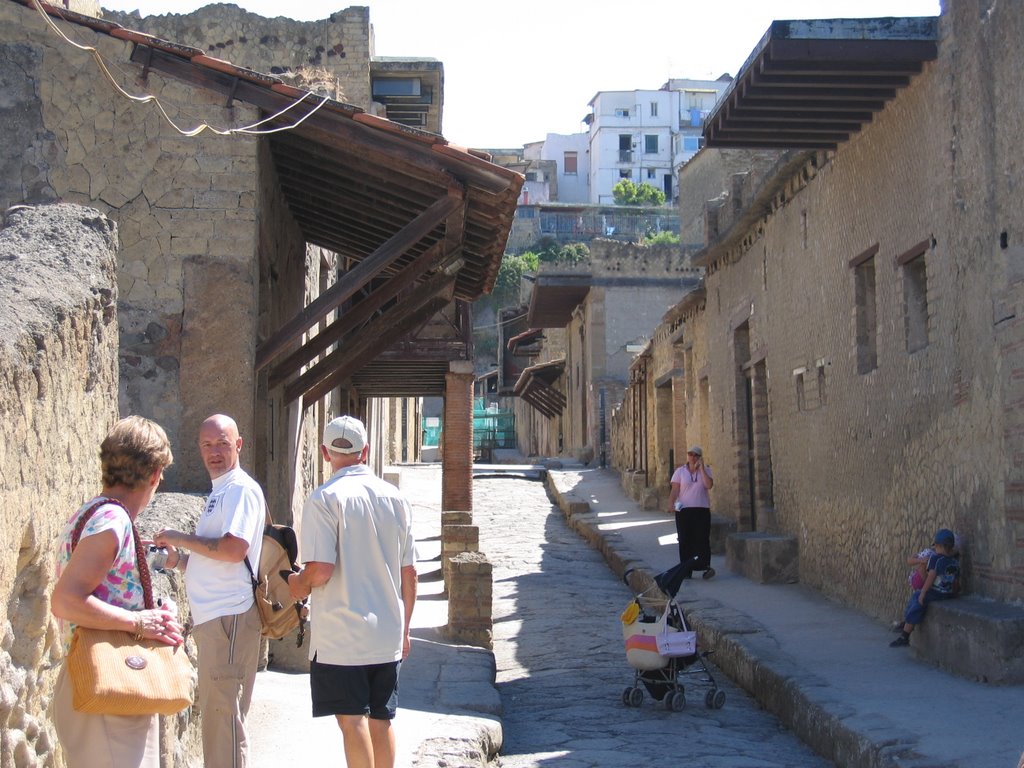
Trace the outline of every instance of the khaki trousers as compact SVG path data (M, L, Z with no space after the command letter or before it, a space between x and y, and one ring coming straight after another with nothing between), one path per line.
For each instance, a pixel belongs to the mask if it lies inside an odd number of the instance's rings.
M52 706L52 716L58 740L62 747L67 768L159 768L159 750L158 719L156 715L123 716L81 713L74 709L72 684L66 668L62 665L55 687Z
M245 723L251 700L260 650L261 626L257 610L254 604L246 613L216 618L196 626L191 630L198 650L198 695L205 768L245 768L247 756L247 741Z

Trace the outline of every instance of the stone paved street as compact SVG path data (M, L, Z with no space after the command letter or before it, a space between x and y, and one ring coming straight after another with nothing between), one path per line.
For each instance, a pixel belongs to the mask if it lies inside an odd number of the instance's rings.
M474 480L474 522L480 528L480 546L494 565L494 627L497 682L504 706L502 768L553 765L566 768L654 764L684 764L704 768L805 767L829 766L713 667L712 672L727 698L723 709L715 711L704 707L704 687L696 676L686 675L687 707L681 712L669 712L647 695L640 709L623 706L621 691L633 682L633 670L626 661L618 616L631 598L630 590L612 574L598 553L566 526L563 515L551 504L542 482L513 478L488 477Z

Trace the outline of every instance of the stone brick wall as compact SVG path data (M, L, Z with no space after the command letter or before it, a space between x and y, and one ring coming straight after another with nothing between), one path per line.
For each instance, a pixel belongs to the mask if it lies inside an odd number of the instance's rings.
M188 14L170 14L142 17L136 13L104 11L104 17L123 26L204 50L207 54L254 70L284 77L300 74L307 80L321 72L330 91L336 85L340 87L342 101L368 109L371 102L370 93L369 60L373 54L369 8L357 6L333 13L327 18L310 22L302 22L283 17L267 18L244 10L235 5L221 3L206 6Z
M93 206L117 222L120 242L118 276L121 349L118 402L120 413L140 413L165 425L174 447L193 445L199 422L216 409L231 412L246 435L252 432L252 368L255 340L257 139L204 133L188 139L164 122L153 105L138 105L115 93L89 54L69 46L48 27L35 10L11 2L0 5L0 68L13 67L3 80L20 84L12 91L11 128L0 176L0 209L15 203L60 200ZM140 81L141 68L127 62L132 45L76 26L70 32L80 43L94 46L130 93L157 95L174 120L191 129L201 120L223 127L253 122L257 111L239 106L224 109L222 96L151 74ZM168 487L205 491L209 481L194 451L178 451L180 459L167 474ZM239 374L228 377L217 375L227 367ZM243 450L243 463L252 465L248 447Z
M55 576L55 545L63 524L78 505L100 488L99 445L117 416L116 226L97 211L67 204L9 210L0 233L0 288L5 299L0 305L0 422L3 426L0 454L0 679L3 683L0 699L0 765L16 768L59 765L55 737L46 712L63 651L49 608L49 596Z
M1018 88L1022 51L1014 42L1024 30L1024 8L1001 6L980 17L965 3L950 3L943 18L939 58L834 154L782 159L783 175L763 178L759 199L729 216L726 227L710 228L705 300L683 313L681 328L655 334L656 342L682 350L682 371L672 377L685 406L685 443L700 442L716 475L712 510L735 520L738 529L785 532L798 538L800 581L882 619L890 619L906 599L904 558L928 542L938 526L950 526L963 535L967 590L998 600L1024 602L1024 526L1020 420L1024 295L1021 290L1024 219L1015 190L1023 172L1015 144L1024 116L1024 97ZM673 351L656 353L653 377L664 375ZM748 470L747 437L754 433L754 475ZM624 415L618 431L631 427ZM863 277L873 265L873 283Z
M552 272L590 274L591 288L579 311L573 315L565 330L566 368L565 383L567 403L561 425L563 437L562 453L587 461L602 458L609 462L614 451L611 427L612 412L621 399L638 346L646 342L666 311L678 300L687 284L696 281L701 271L690 266L689 252L677 245L640 245L601 239L592 242L590 259L570 270L553 266ZM602 445L602 422L605 441Z
M710 149L700 151L679 169L680 196L679 205L681 242L688 246L702 246L705 241L706 211L710 208L716 212L723 208L725 212L743 207L751 201L743 199L745 191L749 196L750 189L759 185L786 153L776 150L744 150Z

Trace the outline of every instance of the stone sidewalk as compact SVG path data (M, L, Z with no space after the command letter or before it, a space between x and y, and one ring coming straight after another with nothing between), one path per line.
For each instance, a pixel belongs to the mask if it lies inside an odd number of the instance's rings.
M723 556L712 559L718 575L710 581L687 581L679 599L706 647L715 649L714 663L815 750L841 766L864 768L901 767L1014 768L1024 752L1024 686L994 686L958 678L914 658L911 649L887 647L893 636L888 628L799 585L760 585L728 572ZM633 588L644 589L651 576L673 566L678 560L673 519L663 512L642 510L625 493L616 474L610 470L580 468L548 471L548 489L574 529L591 542L617 574L634 567L641 573Z
M957 678L914 658L910 649L891 649L888 628L798 585L759 585L728 572L723 557L714 558L715 579L686 581L679 598L704 647L714 649L714 664L810 746L838 765L860 768L1014 768L1024 749L1024 686L992 686ZM421 590L414 620L413 653L402 669L402 691L397 728L400 766L479 768L502 746L501 703L495 687L495 661L490 651L446 643L441 634L447 610L438 579L439 491L436 475L418 468L402 473L402 485L413 501L420 547ZM676 554L674 524L667 514L643 510L624 493L613 471L569 466L547 470L548 493L568 519L569 525L601 554L615 573L637 568L633 589L642 589L651 576L674 565ZM333 721L309 717L308 676L266 672L258 676L252 714L253 768L277 768L284 761L323 761L328 754L341 755L341 737Z

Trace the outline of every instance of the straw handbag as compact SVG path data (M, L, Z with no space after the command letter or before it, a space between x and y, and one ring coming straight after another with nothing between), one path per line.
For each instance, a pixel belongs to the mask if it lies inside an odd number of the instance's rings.
M152 640L136 640L129 632L76 627L66 663L73 690L73 705L76 711L96 714L130 715L175 714L192 704L192 666L183 646L172 646Z
M69 652L65 662L73 690L73 707L78 711L95 714L130 715L175 714L192 704L193 667L183 645L173 646L152 640L140 639L125 631L96 629L77 626L74 631ZM133 523L137 561L146 609L153 607L151 578L139 537ZM103 504L116 502L105 498L82 514L76 524L72 537L72 550L76 546L86 521Z

